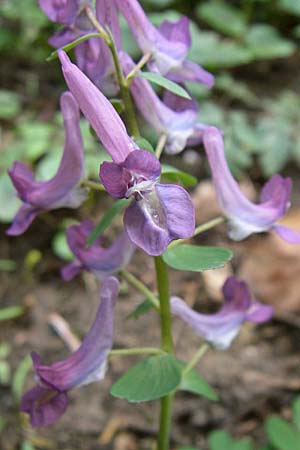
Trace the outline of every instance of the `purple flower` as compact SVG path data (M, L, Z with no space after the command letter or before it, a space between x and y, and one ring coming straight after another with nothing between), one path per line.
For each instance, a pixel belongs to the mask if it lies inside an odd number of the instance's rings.
M219 312L209 315L201 314L194 311L180 298L174 297L171 300L171 310L173 314L179 317L191 327L195 333L218 348L225 349L229 347L232 341L237 335L242 325L246 320L255 323L261 323L269 320L272 316L273 310L271 306L264 305L257 301L251 299L251 295L246 283L237 279L233 275L226 280L223 289L225 303Z
M201 142L203 131L207 126L197 121L198 108L195 102L183 99L175 95L170 94L166 96L166 102L161 101L146 79L136 77L132 79L130 89L136 105L139 110L146 121L155 129L158 134L165 134L167 138L165 149L167 153L174 154L178 153L184 149L187 145L195 145ZM120 55L122 67L126 75L132 70L135 64L127 54L123 52Z
M79 108L74 98L70 92L66 92L61 97L61 109L64 120L65 134L65 143L63 155L56 175L51 179L47 181L36 181L32 170L24 164L16 161L8 172L14 186L23 204L17 213L10 228L5 232L9 235L19 235L26 231L36 216L42 212L63 207L76 208L86 199L86 191L78 186L84 174L84 159L83 146L79 124Z
M71 42L81 36L93 30L93 27L85 12L85 7L91 4L90 0L39 0L39 4L41 8L51 21L64 25L64 27L53 36L48 42L56 48L59 48Z
M124 219L125 227L131 241L151 255L159 255L164 251L170 241L174 239L191 237L194 231L195 225L194 207L189 195L182 187L174 185L163 185L158 183L161 170L160 164L155 156L144 150L135 150L136 146L130 138L122 121L110 103L89 79L72 63L64 52L60 51L59 56L62 63L63 71L68 86L75 97L82 111L96 132L99 138L113 159L113 163L103 163L100 170L100 177L105 187L111 196L115 198L125 198L134 197L133 201L125 212Z
M174 239L191 237L195 228L195 216L194 207L189 195L182 187L175 185L158 183L161 167L157 158L146 150L137 150L130 153L122 163L104 162L100 168L100 178L108 193L115 198L133 198L132 202L125 212L124 219L125 228L131 241L150 255L159 255L164 252L168 244Z
M296 243L300 243L300 234L288 228L277 224L277 222L287 211L290 205L290 196L292 183L290 178L284 178L279 175L274 175L265 185L262 190L260 198L261 204L255 204L248 200L241 191L237 183L232 176L229 169L225 158L223 141L221 133L217 128L209 127L203 134L204 144L210 166L219 204L228 220L229 226L229 236L236 241L244 239L253 233L257 233L267 231L271 229L275 230L283 239L289 242Z
M37 379L37 385L23 396L21 407L21 411L30 414L30 419L32 427L39 427L49 425L57 421L66 410L68 405L68 391L83 385L103 379L105 374L108 354L112 347L113 333L113 310L118 295L119 287L119 283L116 278L110 277L105 280L102 285L100 294L101 302L94 322L89 332L78 349L67 358L47 366L42 364L39 355L32 353L33 364Z
M106 96L111 97L116 96L119 91L119 86L117 80L116 71L111 52L104 40L97 38L92 38L77 46L75 49L76 59L77 65ZM96 7L96 16L99 23L104 27L108 26L114 37L117 47L120 48L121 44L121 34L118 19L118 12L114 1L108 0L97 0Z
M112 105L100 91L76 65L72 64L66 53L60 50L59 57L62 64L63 73L67 84L70 90L76 99L81 110L93 128L102 143L115 162L122 162L128 155L132 151L137 147L128 135L124 124Z
M76 259L62 269L61 273L64 280L69 281L83 270L91 271L97 278L102 279L116 272L128 264L133 254L135 247L128 238L126 233L123 232L113 244L107 248L103 247L103 237L98 238L90 247L86 248L87 239L94 227L92 220L85 220L80 224L69 227L66 234L69 247L74 254Z
M214 83L214 77L200 66L193 62L185 60L191 45L191 38L189 28L189 21L186 17L182 17L175 23L165 20L158 29L154 27L147 17L145 13L137 0L116 0L120 10L126 19L133 34L139 46L145 55L151 52L151 59L148 65L153 72L157 72L177 82L188 81L199 82L211 88Z

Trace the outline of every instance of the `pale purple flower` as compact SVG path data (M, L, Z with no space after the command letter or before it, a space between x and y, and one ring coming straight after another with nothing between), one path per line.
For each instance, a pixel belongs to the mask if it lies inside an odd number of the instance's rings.
M110 50L104 40L105 39L92 38L80 44L75 48L76 60L78 66L90 79L106 96L111 97L116 96L119 91L119 87L116 74L115 65ZM96 16L98 21L104 28L108 26L114 38L117 48L121 48L121 33L118 20L118 12L115 2L110 0L97 0L96 5Z
M154 27L148 18L137 0L115 0L127 21L132 32L140 48L144 54L151 53L151 58L148 65L153 72L157 72L177 82L189 81L202 83L210 88L214 83L214 79L213 75L206 71L200 66L193 62L185 60L191 45L191 38L189 28L189 21L187 17L182 17L175 23L167 20L162 23L158 29Z
M74 98L70 92L66 92L61 97L61 109L64 121L65 133L65 144L62 158L56 174L53 178L47 181L36 181L33 173L31 169L23 163L16 161L8 172L14 186L19 196L23 203L16 215L11 226L6 232L9 235L19 235L26 231L36 216L42 212L64 207L73 208L77 208L86 198L86 191L79 186L81 180L84 174L84 155L82 139L79 124L79 108Z
M21 411L30 414L30 419L32 427L39 427L52 424L62 416L68 407L68 392L72 389L103 379L106 371L107 358L113 342L113 312L119 289L119 283L116 278L111 277L105 279L101 287L100 296L101 302L97 312L95 320L89 332L78 349L67 358L49 365L42 364L40 357L36 353L32 353L33 364L37 379L37 385L29 391L23 396L21 406Z
M107 247L103 247L103 237L98 238L93 244L88 247L86 245L88 237L94 228L94 223L90 220L85 220L78 225L73 225L67 229L66 233L68 245L75 256L75 260L63 268L61 273L64 280L69 281L82 271L86 270L92 273L101 280L115 273L128 264L133 254L135 247L129 239L125 232L121 233L119 237L115 240L111 246Z
M125 228L131 241L151 255L159 255L164 251L171 240L179 238L187 238L192 236L195 226L195 218L194 207L189 195L182 187L175 185L163 185L158 182L161 170L160 164L155 156L144 150L135 150L136 146L128 135L124 124L111 104L88 78L72 63L64 52L60 51L59 56L62 63L64 76L69 88L78 102L79 106L99 137L104 146L112 157L113 163L103 163L100 170L100 177L109 194L115 198L126 198L133 197L133 201L125 212L124 219Z
M175 95L167 95L164 103L157 95L147 80L139 77L134 77L131 82L130 89L135 103L138 109L144 118L156 131L159 135L164 134L167 136L165 151L170 154L176 154L182 151L188 145L195 145L201 142L204 129L208 127L198 121L198 108L194 101L182 99ZM128 54L123 52L119 54L123 70L126 76L136 66ZM167 105L172 103L172 108Z
M252 203L242 192L232 175L229 169L225 158L223 141L221 132L216 127L209 127L203 134L204 145L210 166L219 205L227 218L229 226L229 236L236 241L244 239L253 233L257 233L272 230L276 231L284 240L293 243L300 243L300 234L288 228L277 224L278 220L285 215L290 205L290 198L292 183L290 178L284 178L279 175L274 175L265 185L262 190L260 197L261 203L257 204Z
M64 25L64 27L53 36L50 38L49 43L56 48L59 48L69 43L83 35L92 31L93 31L93 27L85 11L85 7L91 4L91 0L39 0L39 4L41 8L51 21Z
M198 313L188 306L182 299L175 297L171 297L171 310L174 315L177 316L189 325L197 335L202 337L207 341L219 348L224 349L228 348L233 340L237 335L243 323L247 321L255 323L261 323L267 321L272 317L273 311L272 307L251 299L251 295L246 283L231 275L226 281L223 287L223 292L225 303L219 312L210 315Z

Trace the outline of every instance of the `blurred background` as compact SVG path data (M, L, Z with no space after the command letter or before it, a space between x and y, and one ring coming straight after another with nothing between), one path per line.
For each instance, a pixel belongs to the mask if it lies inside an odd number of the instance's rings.
M72 409L60 423L46 430L33 432L18 411L18 402L25 385L30 385L30 361L27 355L32 348L40 351L45 359L66 354L62 342L51 330L51 314L57 312L67 319L79 335L85 335L97 303L97 288L88 274L70 285L60 281L59 268L71 258L63 233L67 225L88 215L98 219L110 201L100 193L92 194L80 211L57 211L40 216L25 235L14 239L5 237L5 230L20 205L6 171L18 159L34 167L39 179L47 179L54 174L60 159L64 140L62 121L58 109L59 96L65 88L58 61L45 62L52 49L46 41L59 28L47 19L34 0L0 0L0 284L0 450L67 449L95 449L138 450L150 448L155 428L155 406L141 405L138 410L118 400L111 401L108 392L111 381L118 378L130 362L114 361L110 378L100 387L90 386L74 395ZM174 0L143 0L143 5L155 25L166 19L175 20L183 13L191 19L192 46L189 57L216 75L216 86L211 90L191 83L187 86L200 105L199 120L218 126L224 131L227 155L231 168L251 199L267 178L279 171L294 179L294 206L286 221L291 226L299 229L300 217L299 177L300 155L300 0L295 0ZM221 300L219 289L225 277L233 271L249 281L258 298L273 305L277 311L272 323L255 332L247 328L229 353L207 355L201 372L220 394L221 403L213 404L181 394L174 416L173 447L192 442L198 449L226 450L225 441L208 443L208 437L214 429L225 429L236 438L252 438L239 447L230 442L228 450L260 449L267 441L267 418L273 413L291 421L291 405L300 390L299 364L300 300L300 247L284 244L273 236L255 236L240 244L228 242L225 229L221 228L201 238L201 242L231 246L236 254L232 264L221 270L198 275L172 273L174 290L187 296L189 303L209 309ZM193 190L199 224L219 214L202 148L185 150L173 163L196 176L200 183ZM151 343L156 338L155 317L140 318L134 322L122 319L142 299L124 283L117 321L116 346L136 345L141 333ZM99 163L107 156L91 134L88 125L82 120L88 178L97 180ZM132 271L150 285L154 285L151 264L139 253L131 264ZM179 325L176 330L179 352L192 354L199 342ZM140 54L124 20L122 23L124 48L138 60ZM265 449L296 450L288 444L279 445L275 438ZM142 135L155 144L156 137L145 125Z

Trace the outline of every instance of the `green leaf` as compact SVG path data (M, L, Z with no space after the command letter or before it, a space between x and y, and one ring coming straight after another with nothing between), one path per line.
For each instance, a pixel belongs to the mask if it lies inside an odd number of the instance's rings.
M124 104L122 100L117 98L112 98L114 99L110 99L111 104L112 104L116 111L120 114L124 111ZM91 127L92 134L93 136L95 133L96 138L97 136L94 130Z
M162 164L162 170L161 174L163 178L169 181L176 183L182 183L183 186L195 186L198 182L197 178L187 173L167 164Z
M13 118L20 113L21 109L21 103L18 95L15 93L11 91L5 90L0 90L0 118L3 119L11 119Z
M260 59L279 58L288 57L295 51L296 47L294 43L280 36L280 35L276 29L270 25L258 24L254 25L250 28L245 36L245 40L247 45L249 49L252 53L255 59Z
M178 450L199 450L194 447L182 447Z
M103 234L103 233L117 215L127 206L128 206L130 200L126 199L120 199L115 202L108 210L103 216L98 224L93 230L90 234L87 241L87 246L89 246L94 243L99 236Z
M299 431L300 429L300 399L299 397L295 399L292 406L293 416L293 422L295 426L296 426Z
M153 400L163 397L176 389L180 385L181 379L181 372L175 357L169 354L162 354L164 355L153 356L143 360L133 367L114 384L111 390L111 394L116 397L125 399L131 402L141 402Z
M227 35L235 37L242 37L246 33L247 29L247 24L245 19L243 15L240 10L220 0L212 1L206 2L202 4L198 7L197 11L201 18L205 21L211 26L217 30Z
M289 13L300 16L300 0L279 0L278 6L285 11L286 11Z
M213 431L209 436L209 439L208 439L210 447L211 450L232 450L232 440L230 434L223 430L215 430L217 431Z
M79 44L91 38L95 37L102 38L98 35L100 34L98 33L93 32L95 33L90 33L80 37L79 38L64 46L60 48L66 52L68 52ZM54 50L46 59L47 62L52 61L52 60L57 58L58 56L58 50Z
M25 309L23 307L19 306L11 306L13 307L1 308L0 311L0 321L11 320L21 316L25 313Z
M67 261L71 261L74 260L74 255L71 251L68 245L66 237L66 233L65 230L59 230L55 235L53 239L51 244L54 254L63 260Z
M24 386L28 373L32 366L32 362L31 358L28 354L20 363L17 368L14 374L14 376L12 382L12 390L14 397L18 400L21 398L23 391Z
M136 319L140 316L147 313L149 311L153 309L153 304L147 298L146 300L139 304L132 312L127 315L126 319L132 319L132 318Z
M8 223L12 220L22 203L18 197L17 198L16 192L9 177L6 172L0 175L0 222Z
M154 154L155 154L155 151L151 143L146 139L142 137L137 137L139 138L135 138L135 142L141 150L142 149L146 150L148 151Z
M179 389L185 391L191 392L198 395L205 397L212 401L218 401L218 395L214 390L198 373L195 369L191 369L186 375L183 375L182 381ZM182 369L187 365L184 363L180 362Z
M176 83L158 74L150 72L139 72L134 76L146 79L151 82L158 85L179 96L187 99L191 99L190 95L188 94L186 90Z
M171 267L178 270L186 270L198 272L206 270L215 269L224 266L224 264L232 258L233 254L230 250L220 247L199 246L183 245L176 246L178 247L168 249L163 254L163 260Z
M267 419L266 426L266 432L271 444L278 450L288 450L295 449L299 448L300 444L300 435L296 431L294 427L286 421L278 417L274 416Z
M233 445L232 450L252 450L252 445L251 441L247 438L240 440L235 442Z

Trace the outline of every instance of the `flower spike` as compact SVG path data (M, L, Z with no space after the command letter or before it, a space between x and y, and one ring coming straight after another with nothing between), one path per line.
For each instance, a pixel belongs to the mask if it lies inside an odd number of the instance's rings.
M251 295L245 282L239 280L235 277L231 275L226 281L223 287L223 291L225 303L219 312L209 315L201 314L194 311L181 299L177 297L171 297L171 310L174 315L179 317L191 327L195 333L220 349L225 349L229 347L232 341L237 335L242 325L246 320L255 323L261 323L269 320L272 316L273 310L270 306L261 304L260 302L251 300Z
M89 332L78 349L64 360L48 365L43 365L40 358L36 353L32 353L33 366L37 377L37 385L29 391L23 397L21 407L21 411L30 414L30 419L32 427L39 427L49 425L58 420L66 410L68 406L68 392L72 389L103 379L105 374L108 354L112 347L113 339L113 313L114 307L119 291L119 282L115 277L109 277L103 282L100 293L101 302L94 322Z
M84 174L84 159L83 146L79 123L79 108L74 98L70 92L66 92L61 97L61 109L64 120L65 134L65 143L63 155L56 175L51 179L47 181L36 181L33 173L30 168L20 162L16 161L8 172L14 186L23 204L17 213L10 228L5 232L9 235L19 235L25 232L38 214L47 211L63 207L76 208L86 199L86 191L78 186Z
M238 241L243 239L254 233L258 233L270 230L276 231L284 240L294 243L300 243L300 234L288 228L277 224L277 221L285 215L290 205L290 198L292 183L290 178L284 178L279 175L274 175L265 185L262 190L260 198L261 204L254 204L242 193L237 183L230 172L225 157L223 139L220 131L214 127L209 127L203 134L204 145L210 166L219 205L228 219L229 227L229 236L234 240Z

